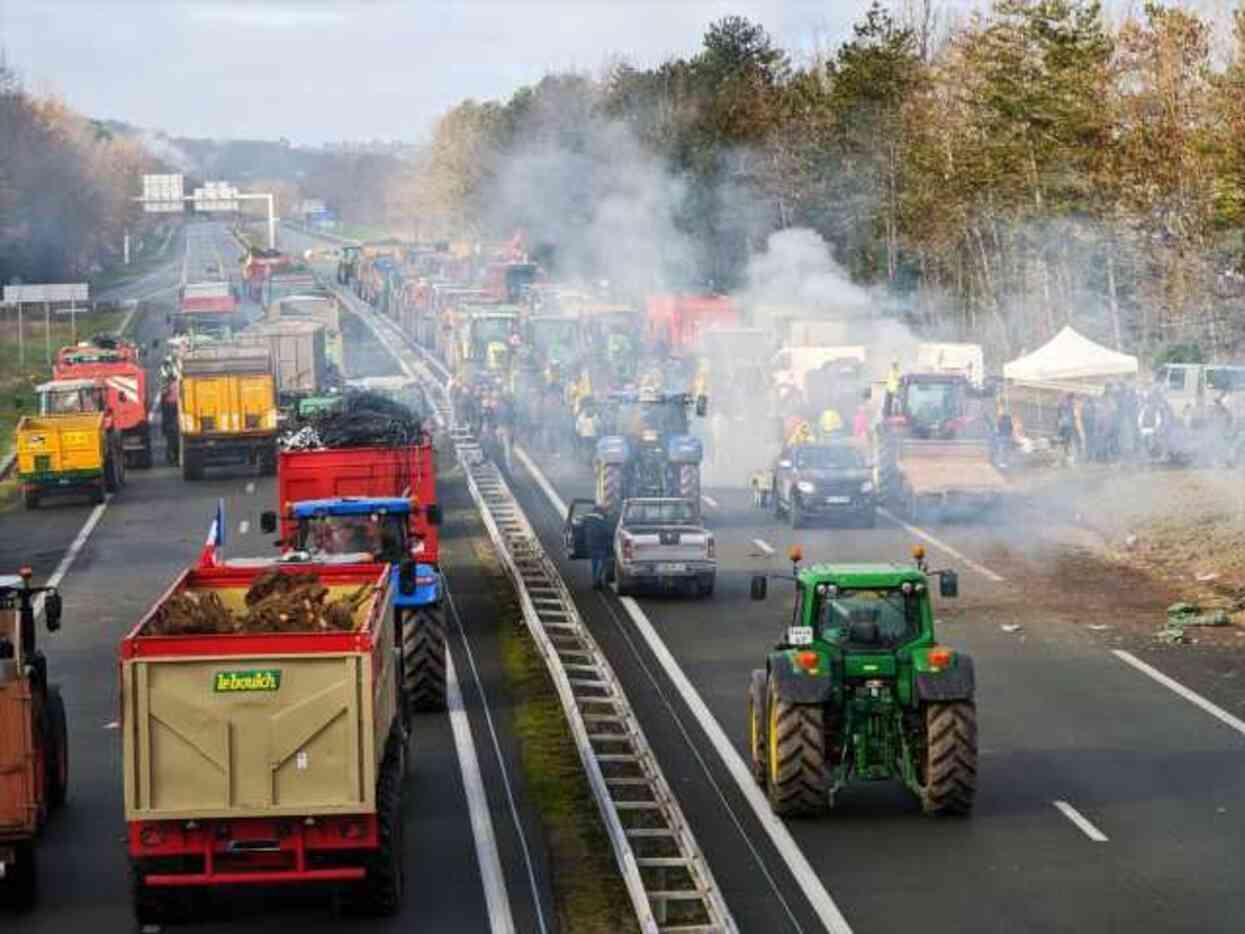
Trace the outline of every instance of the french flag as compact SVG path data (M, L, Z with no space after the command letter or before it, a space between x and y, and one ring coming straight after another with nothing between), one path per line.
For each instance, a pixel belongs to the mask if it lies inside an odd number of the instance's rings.
M221 564L221 551L225 543L225 527L223 498L218 500L217 509L202 552L199 561L200 566L208 566L215 567Z

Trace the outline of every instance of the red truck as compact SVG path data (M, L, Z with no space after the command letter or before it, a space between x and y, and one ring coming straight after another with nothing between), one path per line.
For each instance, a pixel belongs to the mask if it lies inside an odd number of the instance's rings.
M175 333L188 333L209 334L222 337L241 329L243 322L238 312L238 302L230 283L222 281L185 283L180 289L178 310L172 321Z
M55 380L86 379L94 380L106 387L106 403L112 414L114 426L119 432L127 466L145 469L152 467L152 445L149 416L150 403L146 370L140 361L138 347L128 342L111 338L97 338L92 341L85 341L59 350L53 368Z
M436 565L438 561L438 539L439 509L436 498L435 450L430 443L400 447L366 447L279 451L277 464L279 513L282 540L293 540L298 524L290 515L289 505L298 502L356 497L404 497L414 500L417 506L410 513L410 540L423 544L416 556L421 563Z
M244 558L223 564L202 563L183 572L119 644L124 805L135 917L141 926L182 922L195 916L194 892L242 886L330 885L345 888L351 907L363 914L392 915L399 909L403 890L402 805L406 749L389 568L375 563L285 562ZM277 631L248 624L222 628L169 624L190 606L217 606L245 620L257 585L271 594L274 571L293 589L309 578L349 617L329 627L311 620L302 628Z
M651 344L664 344L671 352L689 352L704 332L716 328L738 328L741 322L739 310L729 297L718 295L693 295L662 294L649 296L646 308L646 339Z

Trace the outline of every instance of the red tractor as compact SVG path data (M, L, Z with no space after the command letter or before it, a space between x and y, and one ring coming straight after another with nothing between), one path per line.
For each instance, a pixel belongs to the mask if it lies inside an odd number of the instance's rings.
M0 576L0 904L21 910L33 906L36 894L35 842L52 812L64 804L68 786L67 728L64 705L58 688L48 683L46 659L36 646L36 599L42 594L43 612L49 632L60 628L61 598L55 588L30 586L31 570L24 567L17 576Z

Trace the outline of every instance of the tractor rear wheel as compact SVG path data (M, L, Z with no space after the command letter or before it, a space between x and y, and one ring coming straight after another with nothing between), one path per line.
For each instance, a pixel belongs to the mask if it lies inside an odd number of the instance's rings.
M622 501L622 464L600 464L598 468L597 487L597 504L607 516L615 515L620 510Z
M442 608L438 605L410 610L402 619L403 657L406 703L411 712L438 712L446 710L446 626Z
M35 859L35 847L32 840L18 841L14 846L15 854L15 862L6 867L6 876L0 883L0 905L20 912L29 910L34 906L37 894L37 875Z
M825 810L829 803L830 776L826 753L826 739L823 707L816 704L796 704L779 697L771 680L767 694L767 790L771 810L780 817L815 815Z
M378 779L376 793L376 807L379 826L379 847L367 858L365 879L358 886L350 906L353 914L368 917L389 917L395 915L401 907L404 885L402 792L403 744L400 734L400 723L395 722L395 728L390 737Z
M925 813L939 815L963 815L971 812L975 798L977 759L977 732L975 706L972 702L929 703L925 708L925 746L920 770L924 783L921 799Z
M69 763L67 740L67 726L64 702L58 685L49 688L46 714L45 755L45 785L48 804L51 809L58 809L63 806L67 798Z
M767 739L765 730L767 677L764 669L757 669L752 672L748 692L749 742L752 775L758 785L765 787L768 767L767 762Z

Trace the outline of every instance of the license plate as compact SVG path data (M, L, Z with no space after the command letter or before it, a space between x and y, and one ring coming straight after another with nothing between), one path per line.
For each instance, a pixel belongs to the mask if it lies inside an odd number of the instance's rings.
M838 505L845 505L851 503L851 498L848 496L831 496L826 498L827 504Z
M808 626L794 626L788 628L788 632L787 643L793 645L807 645L812 643L814 636L812 627Z
M656 565L656 570L658 574L667 574L682 573L686 571L687 567L685 563L660 563Z

